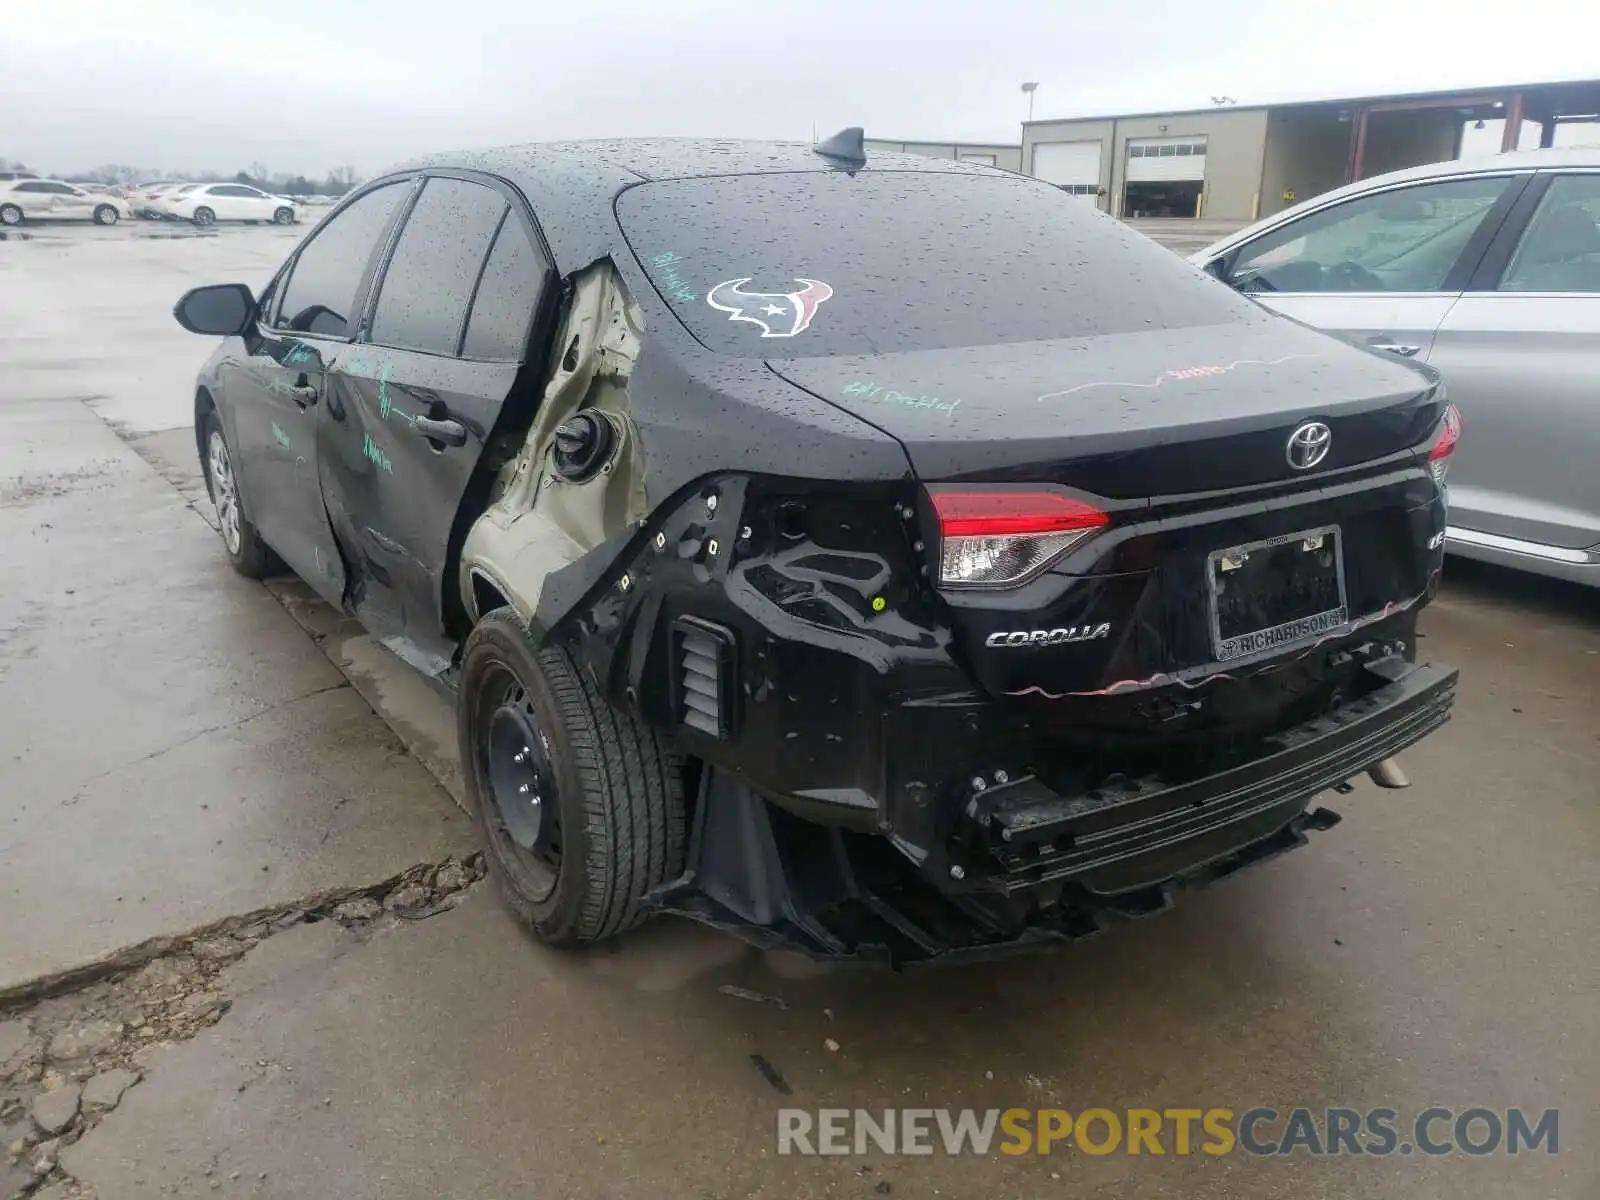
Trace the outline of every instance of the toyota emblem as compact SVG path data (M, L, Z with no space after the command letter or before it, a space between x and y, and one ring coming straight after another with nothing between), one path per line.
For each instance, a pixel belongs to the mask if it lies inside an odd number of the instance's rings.
M1292 432L1287 441L1286 456L1288 464L1295 470L1308 470L1320 464L1326 458L1331 446L1331 430L1325 423L1313 421L1302 424Z

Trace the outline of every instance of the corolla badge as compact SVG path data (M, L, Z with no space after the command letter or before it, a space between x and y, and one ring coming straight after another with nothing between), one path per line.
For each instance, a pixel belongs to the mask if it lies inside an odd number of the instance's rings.
M999 631L991 634L985 639L985 646L993 648L1003 648L1051 646L1102 639L1110 633L1111 627L1108 622L1093 626L1087 625L1040 630Z
M805 286L801 290L787 293L758 293L742 291L742 286L750 281L750 276L718 283L707 294L707 302L714 308L729 314L729 321L752 323L762 328L762 338L786 338L798 335L809 327L820 305L835 295L832 287L824 282L802 278L795 280Z
M1289 436L1286 448L1287 463L1295 470L1307 470L1313 468L1325 459L1331 447L1331 429L1322 422L1312 421L1300 425Z

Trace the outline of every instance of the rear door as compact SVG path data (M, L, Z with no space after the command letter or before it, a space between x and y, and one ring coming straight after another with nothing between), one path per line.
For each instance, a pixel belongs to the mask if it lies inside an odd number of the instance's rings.
M92 219L95 207L102 202L102 198L66 184L56 184L58 200L58 208L54 215L60 218L84 220Z
M453 648L444 614L458 592L448 575L453 541L466 533L456 520L525 356L531 322L552 269L520 199L492 178L450 174L429 178L408 215L374 287L375 297L360 341L335 359L319 427L320 472L326 505L352 571L350 593L360 619L386 646L429 674L448 667Z
M1600 545L1600 486L1594 465L1600 460L1600 228L1600 171L1545 173L1531 187L1469 288L1442 323L1432 360L1444 373L1451 397L1463 413L1464 435L1449 475L1452 534L1471 542L1474 532L1569 551Z
M248 355L223 365L218 403L229 434L245 506L265 540L295 572L333 605L342 603L345 577L318 489L316 418L324 402L326 364L349 342L381 248L414 182L407 178L370 189L345 207L312 233L278 279L254 335L246 343Z
M1221 277L1270 308L1308 324L1408 357L1427 358L1440 323L1453 304L1529 176L1488 174L1404 184L1345 199L1273 228L1229 252L1220 265Z

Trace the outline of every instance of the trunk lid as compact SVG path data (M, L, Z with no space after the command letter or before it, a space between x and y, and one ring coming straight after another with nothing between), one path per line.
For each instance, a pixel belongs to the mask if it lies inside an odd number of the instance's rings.
M902 443L920 480L1054 480L1112 499L1134 499L1262 484L1301 476L1285 460L1285 440L1300 423L1314 418L1330 425L1332 448L1318 470L1330 470L1382 457L1415 445L1440 414L1428 401L1432 381L1418 366L1349 344L1283 318L1256 321L896 354L769 360L769 367L789 381L875 425Z
M1085 339L869 356L768 361L777 374L886 431L901 442L921 483L1052 484L1105 509L1111 522L1020 586L980 590L940 587L958 646L977 682L992 696L1103 696L1161 688L1184 694L1209 676L1239 679L1411 609L1427 598L1443 553L1444 499L1421 460L1444 405L1431 373L1283 320L1147 331ZM1289 435L1311 420L1332 430L1326 458L1307 470L1290 465ZM921 530L930 576L939 580L940 525L925 504Z

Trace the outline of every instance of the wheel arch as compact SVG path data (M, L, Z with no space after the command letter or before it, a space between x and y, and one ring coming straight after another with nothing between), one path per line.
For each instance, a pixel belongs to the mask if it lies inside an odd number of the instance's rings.
M205 419L209 414L218 410L210 392L204 385L196 388L194 400L194 413L193 430L196 452L201 464L202 470L206 475L208 490L210 486L205 460Z

